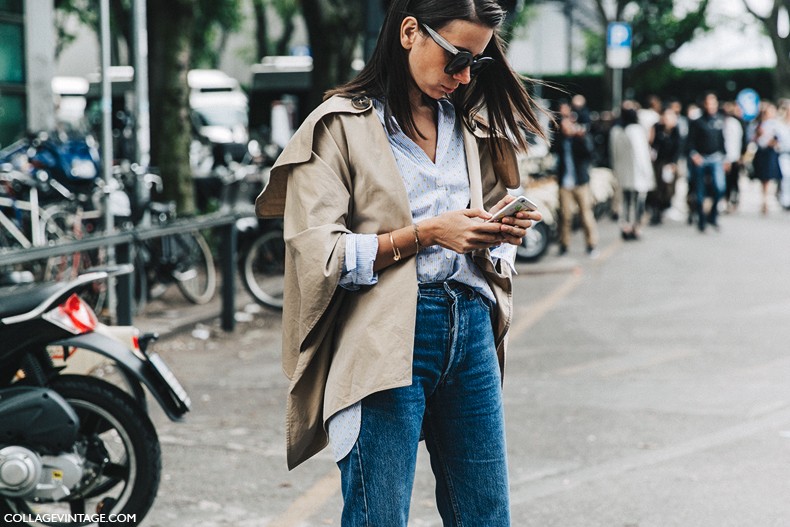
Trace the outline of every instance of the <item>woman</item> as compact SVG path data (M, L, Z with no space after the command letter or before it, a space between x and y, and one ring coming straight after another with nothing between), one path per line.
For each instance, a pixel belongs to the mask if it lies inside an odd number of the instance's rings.
M341 472L343 500L342 525L406 526L419 439L424 435L437 479L437 505L446 525L509 525L508 485L501 392L501 370L511 313L511 265L513 252L538 212L521 212L496 224L484 220L513 199L505 191L519 185L514 148L527 149L522 130L540 134L538 119L520 78L508 67L497 31L505 15L495 0L393 0L370 61L355 80L330 92L326 101L306 119L272 169L270 183L256 202L259 216L284 215L286 247L283 353L284 368L291 381L287 406L288 465L292 468L330 444Z
M790 209L790 99L781 99L779 106L779 158L780 172L782 176L780 183L779 201L781 206L785 209Z
M779 160L779 148L781 132L781 125L777 117L777 108L772 102L761 102L759 113L752 131L752 140L756 145L756 151L752 160L753 170L753 178L761 181L762 195L762 202L761 211L763 215L767 214L769 208L768 204L769 198L773 193L770 189L773 183L782 180L782 175Z
M677 167L680 154L680 135L678 125L678 116L671 107L667 107L662 111L659 121L652 127L650 144L653 154L653 167L655 183L655 190L647 193L647 205L651 210L650 225L658 225L662 223L664 211L670 208L675 191L675 185L677 174Z
M612 127L610 143L610 152L613 172L617 178L623 194L621 221L621 235L624 240L636 240L640 237L641 222L645 209L645 201L647 193L655 187L655 181L646 130L638 122L638 115L636 109L632 107L624 107L621 112L620 124Z

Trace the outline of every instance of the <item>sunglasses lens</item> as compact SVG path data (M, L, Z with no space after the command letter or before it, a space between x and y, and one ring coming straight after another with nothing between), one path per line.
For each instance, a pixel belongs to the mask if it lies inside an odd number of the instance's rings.
M481 57L474 62L471 66L470 72L472 76L476 75L485 69L494 62L494 59L490 57Z
M471 53L462 51L457 54L450 60L445 69L445 72L450 75L453 75L463 70L473 64L473 57Z

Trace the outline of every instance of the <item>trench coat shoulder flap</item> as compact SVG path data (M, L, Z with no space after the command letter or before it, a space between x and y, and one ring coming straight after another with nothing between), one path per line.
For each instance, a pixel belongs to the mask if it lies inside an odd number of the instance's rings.
M326 116L340 114L360 114L372 109L372 102L369 98L361 96L350 99L339 96L333 96L309 114L280 155L271 169L269 182L256 199L255 206L256 214L262 218L273 218L282 217L284 212L289 168L295 165L307 162L311 159L316 128Z

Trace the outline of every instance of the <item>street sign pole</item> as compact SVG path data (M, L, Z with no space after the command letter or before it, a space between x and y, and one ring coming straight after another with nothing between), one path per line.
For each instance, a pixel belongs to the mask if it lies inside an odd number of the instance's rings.
M612 107L613 111L618 112L622 104L623 80L623 68L613 68L612 73Z
M622 103L623 83L623 70L631 66L631 49L632 33L630 24L622 22L611 22L607 28L607 45L606 62L608 67L612 69L612 107L615 112L619 112L619 109Z

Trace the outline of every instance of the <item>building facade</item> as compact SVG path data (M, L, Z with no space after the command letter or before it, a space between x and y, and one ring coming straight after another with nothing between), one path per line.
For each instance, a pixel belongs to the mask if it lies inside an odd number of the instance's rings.
M51 83L54 74L55 56L54 6L52 0L0 0L0 148L23 135L26 130L51 129L54 125L54 108Z

